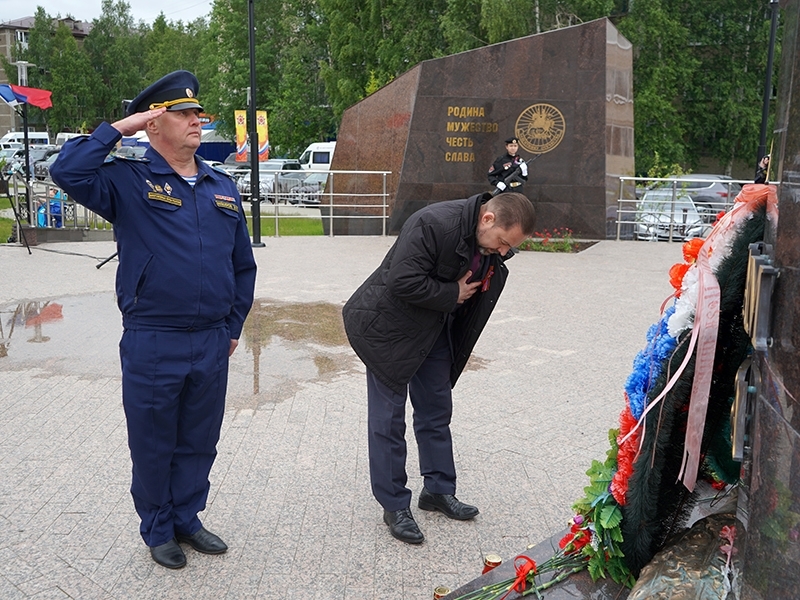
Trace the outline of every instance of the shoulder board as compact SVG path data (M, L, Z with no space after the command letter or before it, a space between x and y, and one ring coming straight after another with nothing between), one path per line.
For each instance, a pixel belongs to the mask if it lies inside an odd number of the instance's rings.
M220 167L216 166L212 166L211 169L216 172L226 176L231 179L234 180L235 178L231 173L224 169Z

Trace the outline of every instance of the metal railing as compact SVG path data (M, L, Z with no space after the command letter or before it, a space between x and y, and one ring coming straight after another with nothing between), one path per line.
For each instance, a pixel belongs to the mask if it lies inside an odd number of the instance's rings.
M381 235L386 236L388 215L387 177L391 171L356 171L281 170L260 173L260 217L275 219L275 238L280 236L279 222L282 218L327 220L330 237L334 236L334 221L340 219L354 219L381 220ZM32 227L59 229L89 229L100 230L111 229L111 224L97 214L72 200L66 193L51 181L25 181L21 174L16 173L9 179L9 192L21 221ZM336 192L336 179L344 176L360 178L359 184L366 189L380 188L380 192L370 193ZM243 202L252 203L249 185L249 168L229 171L235 179Z
M19 172L13 174L9 180L9 194L21 221L31 227L57 229L111 230L111 224L102 217L71 199L68 194L51 181L26 180Z
M274 218L275 222L275 237L279 237L279 220L288 218L317 219L327 220L330 238L335 235L334 222L339 219L350 219L381 220L381 235L386 236L388 216L388 199L387 178L392 171L304 170L309 179L315 175L324 175L324 177L315 177L312 183L305 179L296 184L292 175L297 174L297 170L278 170L260 173L259 187L261 191L260 217ZM343 176L359 178L364 189L379 187L381 192L361 193L349 191L338 193L336 185L337 175L341 181ZM249 186L249 171L231 170L232 176L243 173L236 181L243 202L252 202ZM370 210L381 214L369 214Z
M719 213L730 210L743 184L751 184L753 180L711 179L700 177L694 178L665 178L619 177L616 218L614 222L616 230L615 240L680 241L694 237L706 237ZM699 187L695 184L716 184Z

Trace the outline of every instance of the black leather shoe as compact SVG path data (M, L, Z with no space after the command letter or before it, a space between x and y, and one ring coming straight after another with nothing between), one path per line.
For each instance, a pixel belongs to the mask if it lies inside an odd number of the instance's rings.
M419 544L424 540L424 536L420 530L411 512L410 507L392 512L384 510L384 521L389 527L392 536L403 542L411 544Z
M228 547L218 536L201 527L199 531L192 535L176 534L177 542L188 543L196 551L207 554L221 554L226 552Z
M182 550L174 538L167 543L150 548L150 552L153 559L158 564L171 569L180 569L186 565L186 558Z
M459 520L468 520L473 518L480 513L477 507L460 502L454 495L444 494L434 494L423 488L418 501L418 505L420 509L428 511L437 511L441 512L449 518Z

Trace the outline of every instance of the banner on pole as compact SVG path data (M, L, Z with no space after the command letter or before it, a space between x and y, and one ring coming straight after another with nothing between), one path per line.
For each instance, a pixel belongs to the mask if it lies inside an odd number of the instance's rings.
M261 162L268 160L269 156L268 122L266 111L256 111L256 119L258 139L258 160Z
M235 110L235 122L236 144L236 162L245 162L248 160L247 153L247 127L246 110Z

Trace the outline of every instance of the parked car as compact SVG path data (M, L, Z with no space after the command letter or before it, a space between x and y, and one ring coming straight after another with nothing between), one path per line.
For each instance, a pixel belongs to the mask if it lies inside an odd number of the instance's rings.
M24 167L25 159L25 152L24 148L9 148L0 150L0 159L5 160L4 171L4 175L19 170L21 174L25 174L26 170ZM30 146L28 150L28 160L30 165L35 165L37 162L46 158L51 154L58 151L54 146Z
M273 202L283 200L282 195L287 194L291 188L297 186L305 177L298 162L286 159L271 159L259 163L259 187L261 197ZM251 175L249 166L237 183L237 187L240 193L249 196ZM275 186L276 175L279 185Z
M0 150L0 161L3 165L3 175L7 175L17 170L23 159L24 151L22 148L7 148Z
M696 238L700 238L705 239L711 232L713 228L713 224L703 223L703 224L692 227L686 230L685 240Z
M27 141L28 145L47 145L51 143L47 132L38 132L29 130L28 132ZM0 144L13 143L25 144L25 133L22 131L13 131L5 134L0 140Z
M661 189L647 191L637 205L634 234L636 239L653 241L670 239L670 230L672 239L678 241L685 239L688 233L704 223L703 219L695 204L689 195L678 193L673 201L673 193L671 189Z
M225 159L222 164L222 168L235 176L239 175L240 176L244 174L249 167L249 162L237 162L236 159L237 153L232 151Z
M36 177L36 169L38 164L48 159L50 156L57 155L60 149L54 145L48 146L39 146L31 148L29 154L30 164L33 164L33 173L35 179Z
M113 155L118 157L129 158L136 158L134 159L142 158L148 148L147 146L121 146L113 151Z
M290 189L288 199L291 204L299 205L314 206L319 205L327 182L328 175L325 173L312 173L300 184Z
M201 157L197 157L203 162L210 167L216 169L222 169L224 170L222 161L206 159Z
M731 205L740 191L742 186L730 177L722 175L693 173L675 177L677 183L676 192L691 198L701 216L704 223L713 223L717 214ZM661 190L672 189L672 182L662 182L655 188Z
M48 155L46 159L37 162L34 166L34 178L38 180L50 180L50 168L59 155L58 150Z

